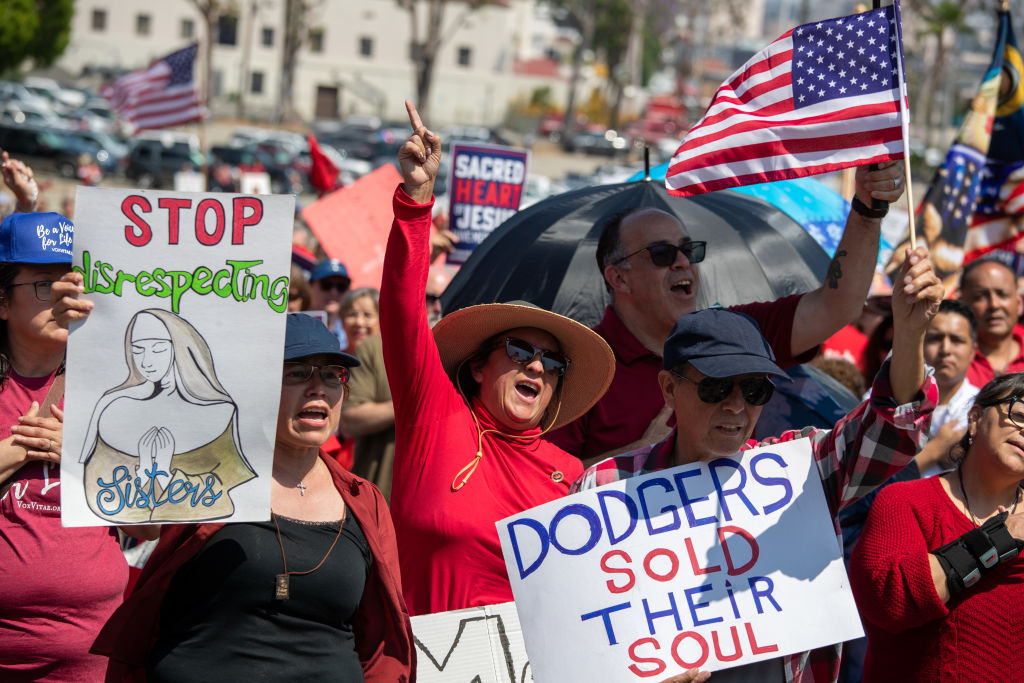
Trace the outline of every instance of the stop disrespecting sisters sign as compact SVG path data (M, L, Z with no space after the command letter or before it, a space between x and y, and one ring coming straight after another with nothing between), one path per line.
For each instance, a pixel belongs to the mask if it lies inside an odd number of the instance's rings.
M625 480L557 500L496 523L535 680L569 682L660 680L693 667L713 671L775 658L859 637L863 634L808 439L802 439L707 462L690 464Z

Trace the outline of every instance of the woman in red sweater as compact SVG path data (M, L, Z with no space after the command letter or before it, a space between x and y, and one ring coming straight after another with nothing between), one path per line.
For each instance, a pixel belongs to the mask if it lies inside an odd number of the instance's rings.
M397 533L405 599L413 615L511 601L512 594L494 522L567 494L570 485L583 471L579 460L540 438L542 434L582 415L606 391L615 366L608 344L585 326L523 302L473 306L444 317L430 332L425 305L433 184L441 158L441 139L424 127L414 107L407 103L414 133L398 153L404 183L394 196L395 221L386 251L380 305L384 357L395 410L396 444L391 502Z
M869 638L863 681L1018 680L1024 670L1024 559L1019 554L1024 538L1024 507L1019 507L1024 470L1024 373L1004 375L988 383L977 396L968 418L968 432L958 446L964 453L957 469L942 476L893 484L879 492L851 561L851 582Z

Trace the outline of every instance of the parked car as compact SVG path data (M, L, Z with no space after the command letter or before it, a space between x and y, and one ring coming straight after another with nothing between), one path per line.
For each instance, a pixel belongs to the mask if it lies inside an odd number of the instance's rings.
M609 130L602 133L585 131L577 133L563 143L563 149L568 152L576 152L588 155L593 155L614 157L624 155L628 152L629 144L627 139L613 130Z
M203 160L202 154L189 141L171 138L163 139L156 137L141 137L134 140L129 152L124 174L140 188L173 188L175 173L187 169L197 170L202 166Z
M37 171L51 171L67 178L77 177L78 161L81 155L96 156L96 148L82 140L67 135L67 131L26 125L13 125L0 123L0 149L6 151L12 156L30 165Z
M122 173L127 165L128 161L129 147L106 132L87 129L68 130L64 133L71 137L79 139L94 149L93 155L105 174Z
M270 176L271 191L275 194L299 194L306 191L307 180L290 164L280 164L270 155L253 145L243 147L215 146L210 149L209 160L211 165L222 163L230 167L236 183L243 170L263 170Z

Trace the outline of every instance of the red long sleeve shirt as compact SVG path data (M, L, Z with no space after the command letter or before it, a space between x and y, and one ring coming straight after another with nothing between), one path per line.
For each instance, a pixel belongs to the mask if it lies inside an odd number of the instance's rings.
M506 602L513 599L495 523L501 519L568 494L569 485L583 472L580 461L540 438L526 441L508 440L499 434L485 433L482 442L483 459L461 490L452 491L452 483L461 469L472 462L478 449L478 431L469 408L443 369L427 320L424 302L428 265L431 204L418 205L399 187L393 201L395 217L386 252L380 298L381 330L385 362L395 410L396 435L391 507L396 529L405 598L412 615ZM472 405L482 430L493 429L521 437L540 433L539 429L517 432L498 424L478 400Z
M1004 563L982 576L980 582L944 604L938 596L931 576L928 554L972 529L973 525L948 497L938 477L895 483L883 489L873 503L867 523L851 558L850 582L869 638L863 681L1000 681L1019 680L1024 670L1024 556Z

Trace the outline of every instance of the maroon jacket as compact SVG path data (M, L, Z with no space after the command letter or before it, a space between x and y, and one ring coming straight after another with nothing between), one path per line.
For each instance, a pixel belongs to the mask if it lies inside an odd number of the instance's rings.
M394 528L386 502L379 490L370 483L343 469L321 450L320 456L330 469L336 488L362 528L374 560L357 613L352 624L356 648L367 683L415 683L415 652L410 619L402 594ZM158 545L143 570L131 595L111 617L93 645L92 653L110 656L106 681L145 681L145 659L156 639L159 623L159 612L166 591L179 568L196 554L223 524L165 525Z

